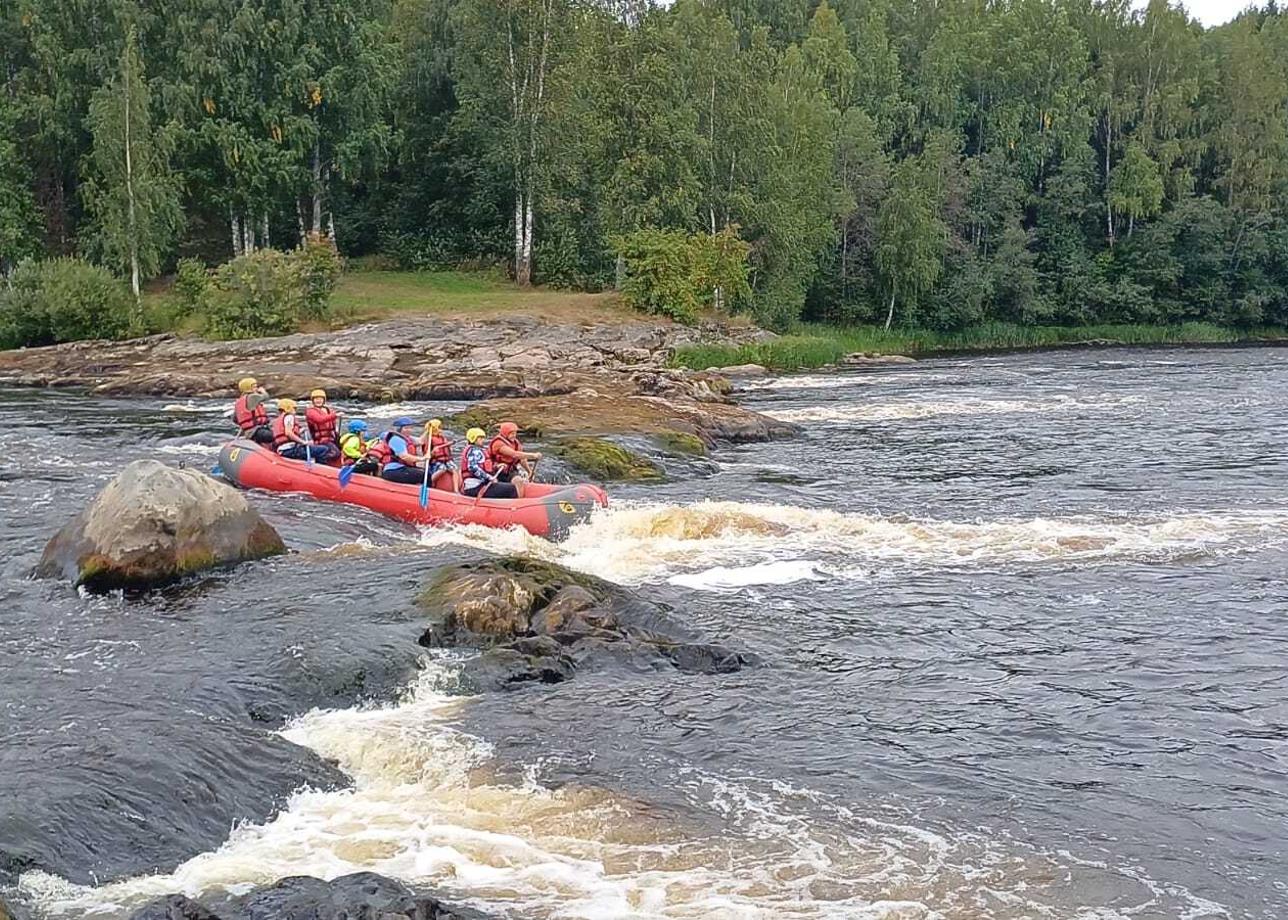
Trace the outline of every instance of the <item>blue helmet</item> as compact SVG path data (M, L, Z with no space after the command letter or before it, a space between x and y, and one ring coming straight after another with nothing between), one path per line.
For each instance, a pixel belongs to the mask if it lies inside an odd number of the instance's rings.
M403 416L394 421L393 426L395 430L416 424L412 418Z
M368 425L364 420L358 419L354 419L348 422L347 429L350 433L360 434L364 432L368 429Z

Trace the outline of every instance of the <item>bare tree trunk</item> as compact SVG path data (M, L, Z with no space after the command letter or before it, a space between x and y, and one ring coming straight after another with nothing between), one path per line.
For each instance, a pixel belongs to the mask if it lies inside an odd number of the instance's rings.
M229 214L234 258L241 257L244 253L244 243L240 221L237 215L230 206L230 210Z
M261 216L261 245L266 248L271 247L269 227L269 220L266 210Z
M333 247L337 246L336 232L333 212L328 212L327 225L327 238Z
M619 253L616 258L615 269L615 276L614 289L618 291L622 291L626 278L626 264L624 256Z
M892 293L886 320L884 326L885 331L889 331L891 327L895 308L895 294L893 291Z
M141 294L139 257L138 252L138 231L136 217L134 183L133 185L130 92L129 79L124 79L123 83L124 99L125 165L128 206L127 216L128 224L129 253L131 270L131 287L137 302Z
M256 251L256 242L253 222L249 215L243 214L241 224L243 229L244 243L244 251L248 256Z
M320 143L315 141L312 157L311 173L312 177L312 232L318 235L322 234L322 173L320 155Z
M299 244L302 248L307 239L307 229L305 215L305 206L303 200L297 198L297 217Z
M515 281L520 286L530 286L532 276L532 239L534 217L530 183L528 188L520 192L516 197L515 226L516 239L515 264Z
M1112 204L1110 202L1110 156L1112 129L1107 112L1106 117L1105 178L1106 210L1107 214L1107 237L1110 248L1114 245L1115 239Z

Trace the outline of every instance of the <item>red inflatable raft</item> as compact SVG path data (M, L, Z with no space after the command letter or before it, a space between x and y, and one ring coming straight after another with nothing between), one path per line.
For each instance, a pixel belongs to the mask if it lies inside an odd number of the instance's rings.
M465 523L502 528L519 525L534 535L560 540L573 525L587 519L596 507L607 505L607 495L594 484L560 485L528 483L523 499L472 498L453 492L430 488L427 508L419 504L420 486L392 483L370 475L353 475L344 489L339 485L339 468L284 459L271 450L247 440L237 439L224 445L218 461L224 477L240 487L304 493L318 499L355 504L416 524Z

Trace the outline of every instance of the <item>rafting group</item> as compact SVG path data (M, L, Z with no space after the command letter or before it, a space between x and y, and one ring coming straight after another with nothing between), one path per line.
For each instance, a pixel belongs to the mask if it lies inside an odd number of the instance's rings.
M388 482L419 485L426 481L435 488L474 497L485 495L491 499L522 498L542 453L524 450L518 438L518 425L503 421L490 441L481 427L467 429L459 464L454 458L454 442L445 435L440 419L431 419L422 426L408 416L396 419L391 428L368 439L369 427L362 419L349 420L340 433L340 415L329 403L324 389L312 389L301 426L295 399L276 398L276 416L269 416L270 396L254 377L240 379L232 416L242 438L273 449L281 459L342 467L342 476L365 475L378 477Z

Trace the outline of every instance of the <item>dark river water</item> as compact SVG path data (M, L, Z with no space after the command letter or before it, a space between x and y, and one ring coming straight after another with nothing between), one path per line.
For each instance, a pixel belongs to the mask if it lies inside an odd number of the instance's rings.
M613 505L558 545L516 533L469 528L417 531L364 512L276 494L252 498L297 552L154 595L89 597L27 577L45 539L129 457L149 453L208 468L227 425L215 403L115 400L22 391L0 392L0 419L12 446L0 470L4 559L0 572L0 884L6 894L53 916L117 917L161 892L233 893L295 873L333 877L366 868L524 918L1279 918L1288 916L1288 427L1288 350L1084 351L936 361L877 371L789 376L748 384L744 404L805 426L799 440L718 450L710 461L669 462L667 484L613 489ZM436 566L485 553L525 553L608 578L663 604L694 633L759 655L762 665L719 677L604 669L559 685L465 698L454 689L460 652L419 651L413 596ZM450 405L367 406L369 419L447 411Z

